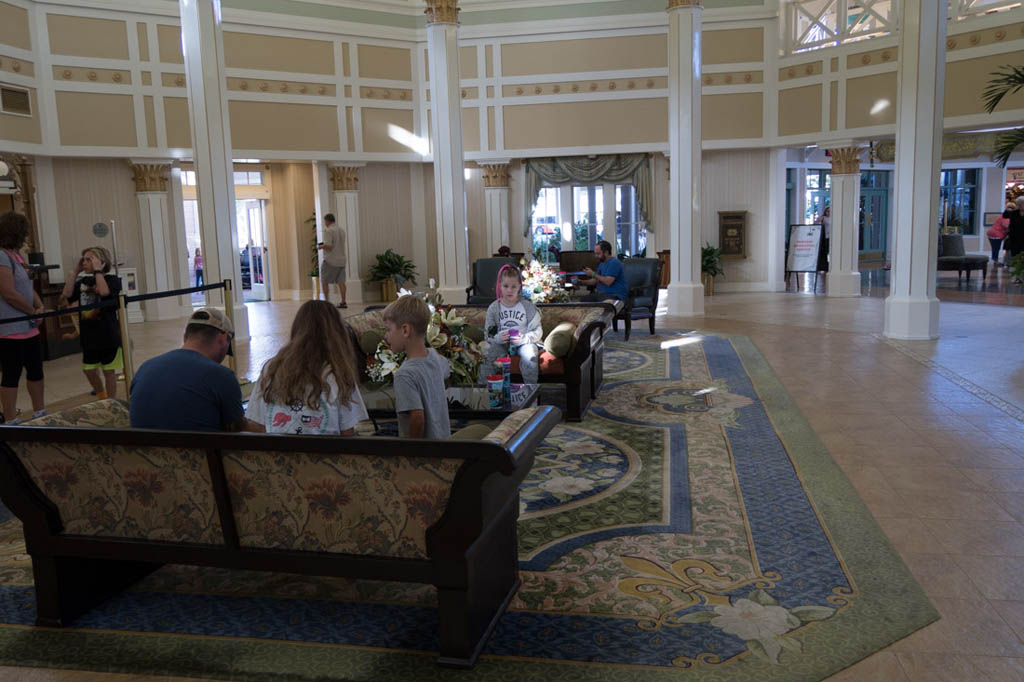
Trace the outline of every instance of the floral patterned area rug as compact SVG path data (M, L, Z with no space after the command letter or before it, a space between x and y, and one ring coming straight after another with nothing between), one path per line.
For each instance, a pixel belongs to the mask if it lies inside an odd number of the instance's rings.
M743 336L664 332L606 344L604 385L584 422L559 424L546 439L522 488L519 530L522 587L472 672L436 668L436 617L432 587L176 566L167 566L62 630L35 628L31 567L17 522L0 507L0 664L246 680L505 680L772 681L821 680L935 620L939 616L753 344Z

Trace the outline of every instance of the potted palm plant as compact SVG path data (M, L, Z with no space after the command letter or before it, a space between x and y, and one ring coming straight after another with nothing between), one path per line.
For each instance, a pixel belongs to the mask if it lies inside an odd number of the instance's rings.
M707 243L701 250L701 277L703 286L705 291L705 295L714 295L714 277L724 273L721 262L721 249Z
M408 282L416 284L416 269L414 263L389 248L383 253L376 255L376 262L369 268L370 281L381 281L382 298L385 301L392 301L396 299L398 286Z

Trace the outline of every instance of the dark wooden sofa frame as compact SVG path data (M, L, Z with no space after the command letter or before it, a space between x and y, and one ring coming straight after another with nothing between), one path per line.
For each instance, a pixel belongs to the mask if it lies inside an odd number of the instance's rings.
M0 498L23 523L27 551L32 558L37 604L37 626L66 627L78 616L168 563L432 584L438 589L439 665L471 668L518 587L517 519L519 512L518 487L532 466L536 448L561 415L555 407L542 407L503 445L488 441L420 440L413 444L407 439L200 433L144 430L50 427L4 427L0 452ZM441 518L426 531L427 559L246 548L240 546L223 463L223 452L248 450L372 456L386 458L407 456L464 460L453 481L448 504ZM56 507L34 483L8 442L73 443L103 446L204 447L223 534L223 545L218 545L62 534L63 525Z

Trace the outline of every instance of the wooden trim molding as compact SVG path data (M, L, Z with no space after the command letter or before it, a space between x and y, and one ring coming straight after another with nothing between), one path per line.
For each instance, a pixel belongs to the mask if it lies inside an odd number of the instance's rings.
M684 7L703 8L703 0L669 0L667 10Z
M858 174L860 171L860 157L865 148L860 147L830 148L833 174Z
M148 192L166 192L168 177L171 167L169 164L134 164L130 163L137 193Z
M333 191L358 191L358 175L359 167L345 167L341 166L335 167L333 166L328 168Z
M458 7L458 0L426 0L427 7L424 13L428 16L427 24L442 23L458 23L458 15L460 10Z

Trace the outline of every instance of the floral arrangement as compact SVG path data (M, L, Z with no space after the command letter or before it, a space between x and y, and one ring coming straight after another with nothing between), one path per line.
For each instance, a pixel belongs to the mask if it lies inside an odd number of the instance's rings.
M537 260L532 260L522 271L523 283L522 294L535 304L564 302L569 300L568 294L556 272Z
M468 323L464 317L459 316L455 308L443 306L443 300L439 294L425 297L432 314L427 328L426 341L428 345L449 360L451 371L449 382L451 386L471 386L476 383L479 366L483 359L480 344L469 338L466 334ZM380 342L368 368L368 374L372 382L379 384L387 384L393 382L393 374L405 359L405 353L395 353L390 347L385 337ZM415 295L403 288L398 295Z

